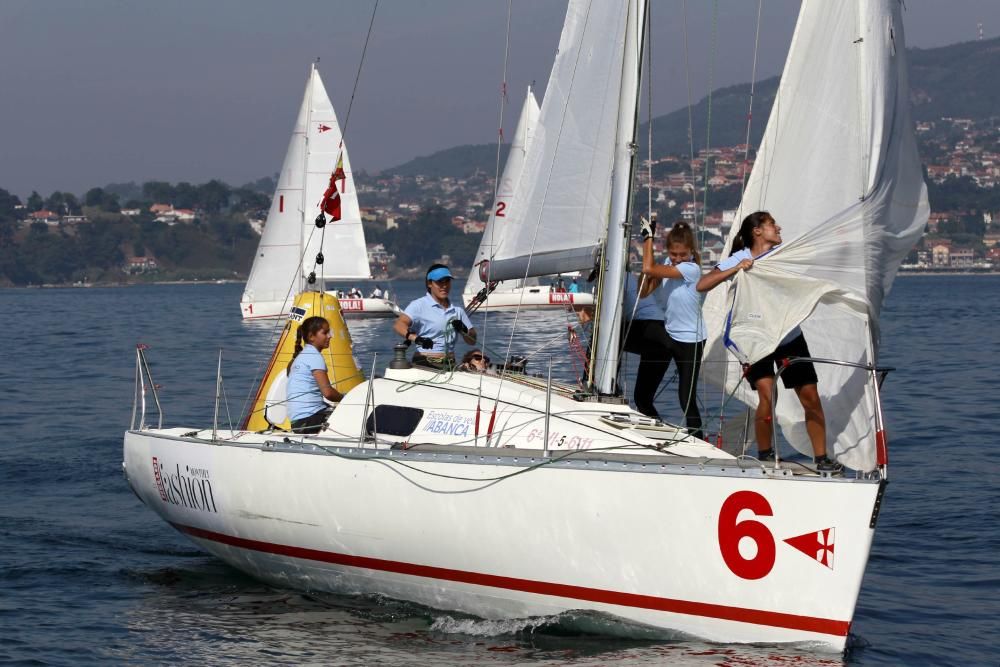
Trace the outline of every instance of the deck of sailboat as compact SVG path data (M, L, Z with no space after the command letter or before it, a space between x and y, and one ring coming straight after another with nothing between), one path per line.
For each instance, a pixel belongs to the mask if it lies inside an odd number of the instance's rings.
M372 442L339 436L297 435L282 431L258 433L250 431L218 430L214 432L210 429L192 431L180 428L134 431L139 434L194 444L256 449L276 453L328 456L357 461L372 460L395 461L408 464L439 464L489 466L519 469L550 467L568 469L646 474L689 475L754 479L783 479L812 478L818 481L844 483L878 483L878 479L817 472L810 464L796 460L763 463L750 456L731 458L695 457L676 454L668 448L647 448L638 453L582 449L545 452L539 449L422 443L409 444Z

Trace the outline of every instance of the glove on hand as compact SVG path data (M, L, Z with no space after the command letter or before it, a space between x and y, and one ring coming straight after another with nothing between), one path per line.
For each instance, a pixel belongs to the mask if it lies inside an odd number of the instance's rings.
M425 349L430 349L433 347L434 343L432 339L425 337L419 336L413 340L420 348Z
M648 220L641 216L640 233L640 237L643 242L653 237L655 232L656 222L655 218L652 220Z
M456 332L460 334L464 334L468 333L469 329L461 320L456 319L451 321L451 325Z

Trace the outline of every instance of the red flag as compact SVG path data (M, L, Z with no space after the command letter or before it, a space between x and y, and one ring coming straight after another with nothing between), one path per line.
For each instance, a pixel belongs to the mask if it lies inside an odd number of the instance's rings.
M341 153L335 169L331 176L328 188L324 193L323 199L321 205L322 210L327 214L331 216L331 221L338 221L342 218L340 190L343 186L343 182L347 179L343 167L343 157ZM338 181L342 182L340 188L338 188Z

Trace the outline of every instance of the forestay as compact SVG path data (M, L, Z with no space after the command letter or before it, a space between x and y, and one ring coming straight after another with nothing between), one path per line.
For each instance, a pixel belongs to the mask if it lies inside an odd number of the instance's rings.
M743 217L756 210L769 210L781 227L784 244L756 261L752 269L738 274L728 292L720 289L709 295L704 311L709 328L705 373L747 403L755 406L756 397L741 379L739 362L752 362L770 353L785 334L801 323L813 357L868 363L877 359L879 313L900 263L922 232L929 210L909 109L906 57L899 0L874 0L846 3L806 0L802 6L779 89L756 161L726 246L730 247ZM828 443L840 461L852 468L867 471L875 468L874 399L867 372L823 363L816 368L827 421ZM780 390L776 417L787 439L801 452L811 454L802 409L793 392ZM731 348L728 355L721 336L731 310Z
M371 277L354 180L346 147L341 147L341 129L319 73L313 65L252 269L244 293L244 301L285 301L290 304L295 295L306 287L305 277L313 270L326 279L367 279ZM341 197L342 220L326 224L325 233L315 227L314 220L320 212L320 203L342 149L345 175ZM321 266L315 266L316 255L322 249L326 262Z
M606 236L612 172L623 68L625 25L628 3L570 0L557 54L541 107L538 125L516 187L518 202L507 219L507 232L497 248L491 270L492 279L501 280L591 270L600 244Z

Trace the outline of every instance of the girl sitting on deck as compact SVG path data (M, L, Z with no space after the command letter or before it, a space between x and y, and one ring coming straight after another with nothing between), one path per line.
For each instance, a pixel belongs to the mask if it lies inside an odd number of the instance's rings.
M288 366L287 403L292 432L306 434L319 433L333 409L323 399L336 402L341 400L342 394L332 386L322 351L329 347L331 335L329 322L324 317L314 316L305 319L297 329L294 355Z

